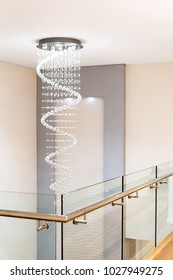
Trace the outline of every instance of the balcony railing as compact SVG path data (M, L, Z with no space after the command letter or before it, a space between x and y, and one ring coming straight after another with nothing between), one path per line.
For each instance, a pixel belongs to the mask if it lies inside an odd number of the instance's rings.
M8 221L2 220L0 225L12 223L11 218L17 218L18 223L22 219L37 220L37 231L48 229L47 233L37 233L33 238L37 238L36 251L40 251L40 246L39 237L50 248L56 248L52 254L52 259L56 258L65 259L143 259L164 239L173 231L173 207L172 203L173 191L173 161L131 174L71 192L67 195L61 196L59 205L55 207L54 202L55 198L54 195L35 194L0 192L0 217L8 217ZM40 254L37 254L38 258L42 258L41 254L46 258L46 253L41 250ZM54 237L50 242L49 234ZM16 219L12 219L14 229L14 225ZM58 258L57 254L58 249L60 253Z

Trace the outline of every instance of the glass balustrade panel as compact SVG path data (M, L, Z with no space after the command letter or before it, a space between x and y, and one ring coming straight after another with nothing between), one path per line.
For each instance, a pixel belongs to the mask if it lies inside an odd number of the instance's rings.
M123 259L130 260L138 260L142 259L154 248L155 244L155 189L150 189L149 187L142 190L137 193L133 193L131 198L126 197L124 200L124 210L123 237Z
M160 177L166 175L170 173L173 173L173 161L169 161L171 162L168 162L161 164L157 166L157 177Z
M64 214L68 214L95 203L112 196L122 192L122 177L118 177L118 178L110 180L97 184L84 188L73 191L68 193L63 196L63 212Z
M172 201L173 195L173 176L171 176L158 183L157 196L158 203L157 210L157 244L158 244L163 240L172 232L173 232L173 205ZM159 165L157 168L157 175L158 177L163 176L166 174L171 173L173 172L173 162L169 162L169 163Z
M50 222L46 222L49 226L48 230L37 231L37 221L25 219L5 217L0 216L1 229L0 232L0 260L23 260L30 259L34 260L39 259L55 259L55 224ZM20 211L37 213L54 214L55 212L55 208L54 203L55 199L54 195L34 194L27 193L9 192L4 192L0 191L0 209L5 210ZM40 224L44 223L42 220Z
M122 206L112 206L112 203L106 206L86 215L87 220L87 224L82 224L74 225L72 221L63 225L63 259L88 259L92 260L113 259L121 259L121 246L122 210ZM119 193L122 191L122 178L117 178L117 179L109 181L86 188L78 190L74 192L69 193L68 197L64 198L63 204L64 213L71 213L82 208L83 208ZM77 219L82 219L85 217L81 217Z
M82 224L74 225L72 221L63 225L63 259L66 260L111 260L121 259L121 226L122 220L121 216L122 212L121 206L115 206L109 205L90 213L86 215L87 224ZM83 216L78 219L83 219Z
M139 185L147 182L156 178L156 169L155 167L151 167L143 170L132 173L124 176L124 190L126 190L130 189Z

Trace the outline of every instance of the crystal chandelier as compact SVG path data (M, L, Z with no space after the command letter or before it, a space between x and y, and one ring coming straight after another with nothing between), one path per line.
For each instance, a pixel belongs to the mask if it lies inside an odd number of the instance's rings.
M72 176L72 172L70 166L70 158L71 150L76 146L77 142L74 131L76 126L76 122L75 118L76 114L75 110L77 104L81 101L80 88L80 50L82 47L80 40L70 38L54 37L40 40L38 44L38 63L36 71L42 82L42 112L41 123L47 128L47 146L46 144L47 152L45 159L46 163L51 166L51 180L50 187L55 193L57 198L55 203L58 203L59 195L65 194L64 188L65 184L69 181Z

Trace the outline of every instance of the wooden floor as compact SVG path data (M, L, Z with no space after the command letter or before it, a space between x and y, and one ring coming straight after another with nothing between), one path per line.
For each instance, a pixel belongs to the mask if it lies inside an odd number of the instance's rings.
M145 258L145 259L150 260L173 260L173 233L171 233L161 244L152 251L150 255Z

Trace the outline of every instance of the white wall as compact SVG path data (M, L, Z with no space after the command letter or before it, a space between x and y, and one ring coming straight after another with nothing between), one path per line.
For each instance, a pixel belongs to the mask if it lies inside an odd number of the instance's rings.
M36 82L35 71L32 69L11 64L0 62L0 128L0 175L1 181L0 186L0 190L10 191L31 192L36 192Z
M133 65L127 65L126 70L126 173L134 172L135 171L172 160L173 160L173 127L172 123L173 117L173 63L159 63L157 64Z
M7 192L36 193L36 78L35 71L32 69L3 62L0 62L0 148L0 208L31 211L36 211L36 196L18 195L16 200L16 193L11 194ZM20 259L24 258L34 259L36 256L36 231L35 222L25 220L0 218L1 226L4 229L0 231L0 259Z

